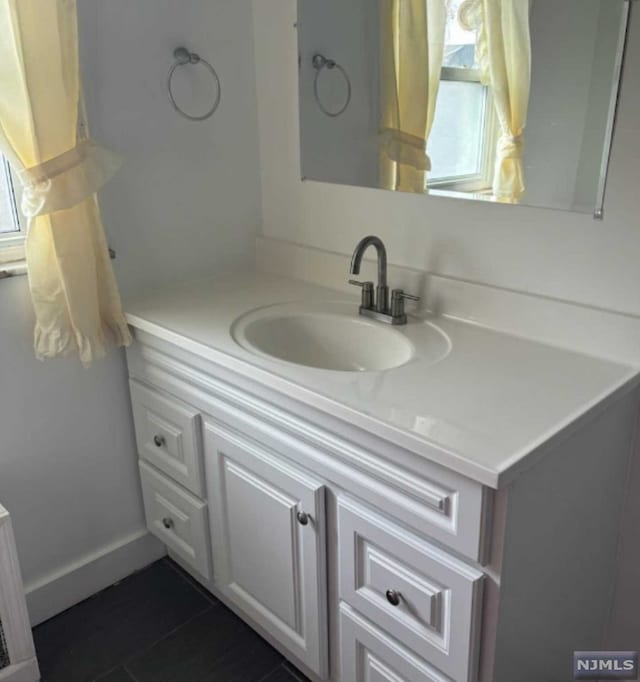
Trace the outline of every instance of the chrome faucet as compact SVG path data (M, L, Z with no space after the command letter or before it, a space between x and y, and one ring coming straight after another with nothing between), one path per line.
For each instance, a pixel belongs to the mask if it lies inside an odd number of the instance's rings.
M395 325L406 325L407 319L404 308L405 299L419 301L419 297L404 293L401 289L393 289L391 296L391 305L389 305L389 290L387 282L387 254L385 245L378 236L367 236L360 241L356 247L353 254L350 267L350 274L359 275L362 261L365 251L372 245L377 251L377 270L378 280L374 295L374 282L361 282L349 279L349 283L362 288L361 304L359 310L359 314L365 316Z
M369 246L375 247L377 254L377 262L378 280L376 289L375 306L375 310L383 313L387 310L388 306L387 265L387 255L386 248L380 238L376 236L369 236L362 239L356 247L352 257L350 269L350 274L355 275L359 275L362 260L365 252ZM351 284L360 285L354 281L350 281Z

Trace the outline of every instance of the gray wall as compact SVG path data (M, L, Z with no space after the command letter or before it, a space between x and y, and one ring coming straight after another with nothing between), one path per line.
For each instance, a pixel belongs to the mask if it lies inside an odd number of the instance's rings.
M302 159L302 175L311 178L329 178L338 183L371 186L378 186L378 134L380 117L379 106L379 33L378 4L367 0L325 0L319 3L314 0L300 0L301 13L299 24L301 52L301 61L299 74L302 135L306 142ZM329 117L322 112L316 103L313 86L316 73L311 63L314 53L319 53L338 62L345 70L352 84L352 97L347 109L338 117ZM346 88L343 76L336 70L330 71L325 68L319 76L318 87L322 102L329 111L338 111L345 103Z

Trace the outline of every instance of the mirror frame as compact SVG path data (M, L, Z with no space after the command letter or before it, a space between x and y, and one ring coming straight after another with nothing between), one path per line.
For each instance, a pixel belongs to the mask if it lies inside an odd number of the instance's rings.
M604 205L614 137L621 91L624 63L628 41L631 5L631 0L625 0L622 14L617 54L614 70L614 82L606 127L603 153L601 163L600 178L596 198L596 203L594 211L594 219L603 220L604 216Z

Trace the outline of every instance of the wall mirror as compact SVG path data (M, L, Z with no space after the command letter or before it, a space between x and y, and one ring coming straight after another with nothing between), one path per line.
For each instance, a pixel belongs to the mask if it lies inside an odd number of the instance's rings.
M302 177L308 180L584 212L601 218L629 13L630 0L298 0L299 72Z

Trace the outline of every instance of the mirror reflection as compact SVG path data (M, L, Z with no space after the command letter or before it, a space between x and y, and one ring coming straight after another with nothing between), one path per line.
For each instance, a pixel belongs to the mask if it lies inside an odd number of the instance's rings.
M302 176L307 179L401 191L596 213L601 209L616 105L628 11L628 0L348 0L299 0L300 96Z

